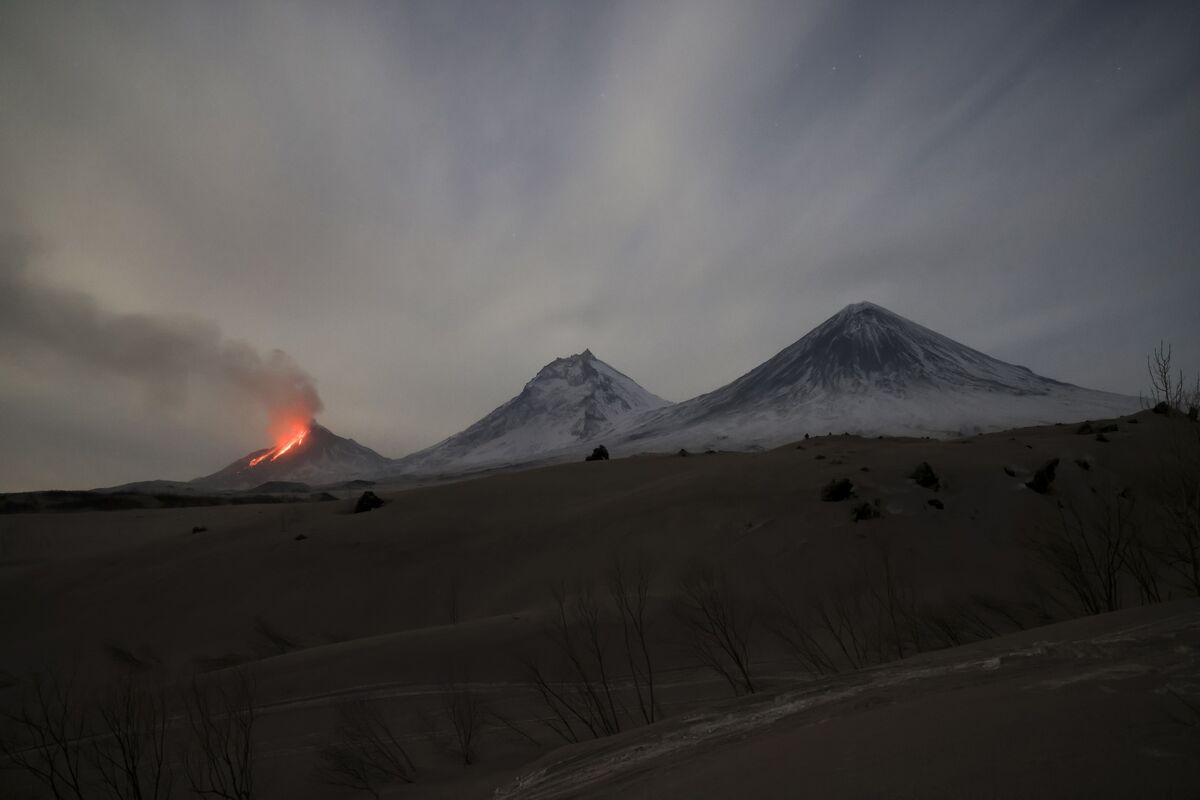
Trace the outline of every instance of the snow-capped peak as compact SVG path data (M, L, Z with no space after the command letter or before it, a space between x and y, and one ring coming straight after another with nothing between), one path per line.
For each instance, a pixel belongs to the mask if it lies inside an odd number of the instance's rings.
M719 446L732 447L780 444L811 432L846 431L874 434L948 435L1127 413L1138 407L1135 399L1076 387L1037 375L1029 369L997 360L871 302L848 305L781 352L736 380L712 392L649 415L629 435L648 449Z
M602 436L641 413L668 405L667 401L653 394L585 349L580 353L555 359L540 369L519 394L465 430L426 450L400 460L402 469L426 471L520 462Z

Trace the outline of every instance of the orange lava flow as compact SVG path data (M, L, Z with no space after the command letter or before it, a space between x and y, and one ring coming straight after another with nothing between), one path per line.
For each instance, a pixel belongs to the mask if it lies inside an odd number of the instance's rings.
M308 432L307 428L298 431L289 439L285 441L272 450L260 456L251 459L248 463L248 467L254 467L268 458L273 461L294 448L302 444L306 437Z

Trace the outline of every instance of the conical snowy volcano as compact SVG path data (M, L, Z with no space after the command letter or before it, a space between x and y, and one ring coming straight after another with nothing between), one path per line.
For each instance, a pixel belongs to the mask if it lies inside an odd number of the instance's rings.
M719 447L771 446L812 434L846 431L863 434L943 436L1116 415L1137 410L1137 399L1085 389L1037 375L1026 368L1002 362L870 302L849 305L777 355L724 387L646 417L628 435L646 450L672 446Z
M404 472L452 471L523 462L610 434L641 414L669 404L586 350L578 354L556 359L541 369L519 394L468 428L425 450L402 459L398 463Z

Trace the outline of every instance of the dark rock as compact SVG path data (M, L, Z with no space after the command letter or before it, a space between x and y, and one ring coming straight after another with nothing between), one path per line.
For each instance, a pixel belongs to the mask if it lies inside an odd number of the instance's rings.
M1139 424L1139 420L1135 418L1130 418L1125 421L1129 424Z
M826 456L822 454L818 454L815 456L815 460L825 460Z
M866 466L863 466L859 468L861 472L870 472L870 468Z
M1119 426L1114 423L1110 423L1099 428L1099 433L1108 433L1115 432L1119 431Z
M1043 494L1048 492L1056 476L1056 469L1059 463L1059 459L1055 458L1049 461L1036 471L1033 479L1025 484L1028 488L1038 493Z
M1188 410L1188 419L1193 422L1197 422L1200 418L1200 407L1195 406L1191 406Z
M1075 459L1075 464L1081 469L1085 471L1090 471L1091 467L1090 463L1083 459Z
M849 498L853 493L853 485L850 480L844 478L833 480L821 489L820 498L822 501L833 502L841 501Z
M1094 428L1090 421L1085 421L1076 431L1077 434L1090 434L1095 432Z
M934 498L927 500L928 505L938 510L944 510L945 507L943 502L940 499Z
M384 504L382 500L371 491L365 491L358 500L353 513L360 513L367 512L380 507Z
M1102 433L1098 433L1095 437L1095 441L1105 443L1112 441Z
M717 454L717 451L713 449L709 449L705 451L705 455L710 455Z
M1160 401L1153 407L1152 411L1154 414L1165 415L1170 415L1170 407L1168 403L1164 401Z
M872 503L864 502L857 505L852 509L852 517L855 522L866 520L875 519L882 516L878 499Z
M937 491L940 487L940 480L928 462L921 462L914 470L909 477L915 481L919 486Z
M685 449L681 448L678 452L677 456L682 457L687 457L691 454Z
M321 492L310 496L315 502L325 502L336 501L338 498L328 492Z
M194 526L191 530L191 534L196 534L205 532L209 529L203 526Z
M1007 476L1012 477L1016 477L1016 471L1009 467L1004 467L1004 472Z
M585 461L592 461L609 460L610 456L605 446L601 445L594 449L590 456L585 457Z
M811 437L810 436L807 432L804 436L804 439L807 440Z
M296 535L294 538L295 541L302 541L307 539L308 537L304 534L303 533Z

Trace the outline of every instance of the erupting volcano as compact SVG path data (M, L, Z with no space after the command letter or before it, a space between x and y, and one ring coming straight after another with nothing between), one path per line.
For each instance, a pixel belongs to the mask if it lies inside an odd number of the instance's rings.
M248 467L255 467L268 458L273 462L295 448L303 444L309 432L309 427L315 424L315 419L307 425L297 429L282 441L273 449L269 450L261 455L251 458L248 463Z
M275 446L248 454L215 473L192 481L194 485L207 489L247 489L269 482L286 481L313 484L336 482L354 478L372 476L391 465L390 460L350 439L339 437L312 419L306 424L296 423L284 428L285 433L277 438Z

